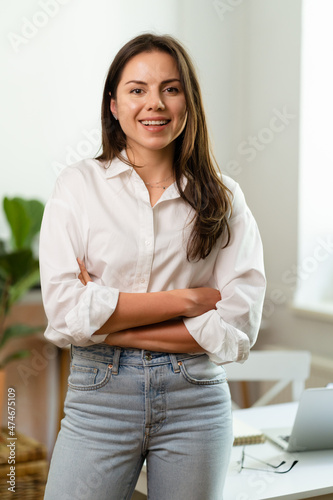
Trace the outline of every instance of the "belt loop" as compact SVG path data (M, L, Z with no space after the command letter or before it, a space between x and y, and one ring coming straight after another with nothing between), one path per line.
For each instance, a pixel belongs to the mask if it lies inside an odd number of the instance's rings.
M73 346L74 345L70 344L70 358L72 361L73 357Z
M114 375L118 375L119 363L120 356L121 352L121 348L119 347L115 347L114 350L113 358L112 363L112 374Z
M180 368L178 364L176 355L174 354L169 354L170 360L171 361L174 373L178 373L180 372Z

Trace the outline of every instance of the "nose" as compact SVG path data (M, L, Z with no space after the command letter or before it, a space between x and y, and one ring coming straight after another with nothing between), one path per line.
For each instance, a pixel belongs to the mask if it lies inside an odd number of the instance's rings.
M150 92L147 97L146 107L147 111L153 110L151 111L163 110L165 109L165 105L163 101L162 95L158 92Z

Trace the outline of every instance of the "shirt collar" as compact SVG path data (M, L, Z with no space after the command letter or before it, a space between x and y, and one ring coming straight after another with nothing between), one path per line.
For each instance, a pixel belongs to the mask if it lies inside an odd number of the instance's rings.
M113 178L124 172L132 172L132 167L116 157L112 161L105 164L105 175L107 179ZM165 194L168 195L162 198L165 199L169 199L174 198L180 196L177 187L174 183ZM186 188L188 180L184 175L181 180L181 185L183 190ZM126 150L121 151L121 155L127 158Z
M112 162L107 162L105 165L105 175L107 179L115 177L122 173L127 171L132 170L132 167L119 159L117 157L112 160ZM124 150L121 154L125 157L126 157L126 153Z

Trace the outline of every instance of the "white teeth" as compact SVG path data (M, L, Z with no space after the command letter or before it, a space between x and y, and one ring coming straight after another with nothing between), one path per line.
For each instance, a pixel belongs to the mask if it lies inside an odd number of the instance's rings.
M168 120L155 121L151 121L145 120L146 121L141 121L142 124L151 126L152 125L163 125L168 123Z

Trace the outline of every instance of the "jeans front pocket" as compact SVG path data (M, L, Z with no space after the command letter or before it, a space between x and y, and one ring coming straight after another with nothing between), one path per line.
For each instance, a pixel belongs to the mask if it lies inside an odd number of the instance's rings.
M211 385L220 384L226 382L226 374L225 369L221 366L216 365L212 362L210 360L207 355L202 355L180 361L179 364L181 373L185 379L189 382L193 384L200 385Z
M92 360L75 357L74 358L71 364L70 373L68 380L68 385L70 389L84 391L95 390L100 388L107 384L111 376L111 367L110 365Z

